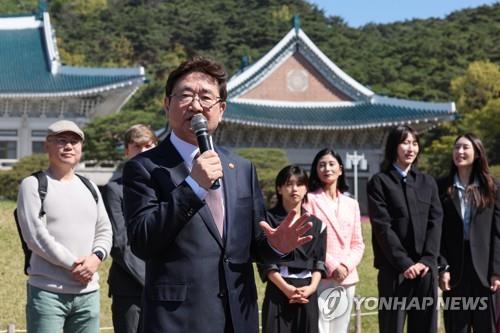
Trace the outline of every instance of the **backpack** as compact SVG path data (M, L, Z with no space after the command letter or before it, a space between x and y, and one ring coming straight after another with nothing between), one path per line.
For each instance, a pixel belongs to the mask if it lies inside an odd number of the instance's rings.
M48 182L47 177L43 171L38 171L32 174L38 181L38 192L41 202L41 206L39 214L39 218L42 218L46 214L44 210L43 205L45 198L47 194ZM18 219L17 212L17 207L14 211L14 217L19 237L21 241L22 248L24 253L24 273L28 275L27 269L28 270L32 252L28 247L22 236L22 234ZM75 175L81 180L91 193L97 205L98 202L98 195L90 180L83 176L78 174Z

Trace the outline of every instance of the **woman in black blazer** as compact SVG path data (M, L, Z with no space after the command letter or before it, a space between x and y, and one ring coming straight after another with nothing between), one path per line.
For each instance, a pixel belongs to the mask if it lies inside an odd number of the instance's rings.
M262 333L291 333L295 332L308 333L318 333L318 320L319 312L317 295L316 291L321 278L325 276L326 231L321 221L311 214L309 221L313 223L313 227L306 234L314 236L313 240L294 250L291 259L288 255L282 261L270 264L258 264L262 280L267 282L262 311ZM268 211L267 218L272 227L277 227L284 221L290 211L294 210L299 213L295 218L300 218L301 212L305 213L301 207L307 191L308 178L306 172L298 166L289 165L279 172L276 179L276 192L278 201L275 207Z
M408 332L424 332L429 333L437 331L437 262L441 232L442 212L435 180L430 176L420 172L414 167L420 148L418 135L415 130L407 126L399 126L390 132L386 143L384 160L380 172L372 177L368 184L369 214L372 227L372 241L374 253L374 266L378 269L379 312L379 332L403 332L406 314L408 316Z
M457 137L453 149L452 161L449 175L439 181L439 190L444 212L441 246L439 284L443 291L444 319L446 332L481 332L495 332L495 317L492 294L500 287L500 194L498 185L490 174L485 149L479 138L472 134L465 134ZM463 298L476 305L475 309L466 308L465 302L456 303ZM458 304L458 308L452 308L454 304Z

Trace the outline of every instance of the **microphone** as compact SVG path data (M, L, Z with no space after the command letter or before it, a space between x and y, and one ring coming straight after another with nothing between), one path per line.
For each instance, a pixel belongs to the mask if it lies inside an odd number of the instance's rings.
M200 113L194 115L191 121L191 127L197 138L200 153L210 150L214 150L212 138L208 131L208 123L206 118ZM218 189L220 186L220 182L217 178L213 183L209 189Z

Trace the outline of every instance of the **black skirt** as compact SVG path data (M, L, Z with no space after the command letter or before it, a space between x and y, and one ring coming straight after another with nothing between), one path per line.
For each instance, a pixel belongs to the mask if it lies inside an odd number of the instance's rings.
M283 292L272 282L268 281L266 288L262 311L262 332L265 333L318 333L318 316L319 312L318 307L317 293L315 291L309 298L309 303L305 304L290 304L289 300ZM285 278L286 282L296 287L302 287L310 284L312 278L301 279L289 278Z

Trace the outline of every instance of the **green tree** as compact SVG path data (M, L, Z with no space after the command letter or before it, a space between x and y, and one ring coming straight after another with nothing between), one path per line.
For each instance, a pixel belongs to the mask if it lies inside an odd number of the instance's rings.
M457 126L459 130L473 132L477 134L482 140L489 153L489 158L492 163L500 163L500 78L500 66L488 61L478 61L470 64L464 75L457 78L451 82L452 91L456 98L461 117Z
M449 167L451 162L453 144L455 139L455 135L445 135L433 141L431 145L425 151L422 155L420 155L419 167L432 175L436 177L441 177L447 175L449 171Z
M500 98L495 98L487 103L485 106L475 119L475 125L476 131L481 138L487 150L490 163L495 164L500 164Z
M473 118L480 111L492 100L500 97L500 67L496 64L489 61L476 61L469 65L464 75L458 77L451 82L451 92L456 98L457 108L463 116L471 115Z
M273 205L275 198L275 177L280 170L289 163L287 156L285 151L280 149L254 148L249 148L236 150L237 154L251 161L255 165L259 179L260 185L267 207L271 207Z
M451 82L451 89L457 102L459 118L453 122L442 127L441 132L442 136L432 141L431 146L425 151L423 168L432 174L439 176L447 172L454 139L460 133L472 132L479 136L487 149L490 162L494 164L500 163L500 66L487 61L478 61L470 64L466 72Z
M118 161L123 160L123 136L125 131L131 126L135 124L140 123L151 126L154 130L163 127L164 121L164 115L156 114L150 112L138 111L131 111L129 112L122 112L102 117L96 118L84 128L86 139L84 149L84 159L87 161L95 161L99 162L106 161Z

